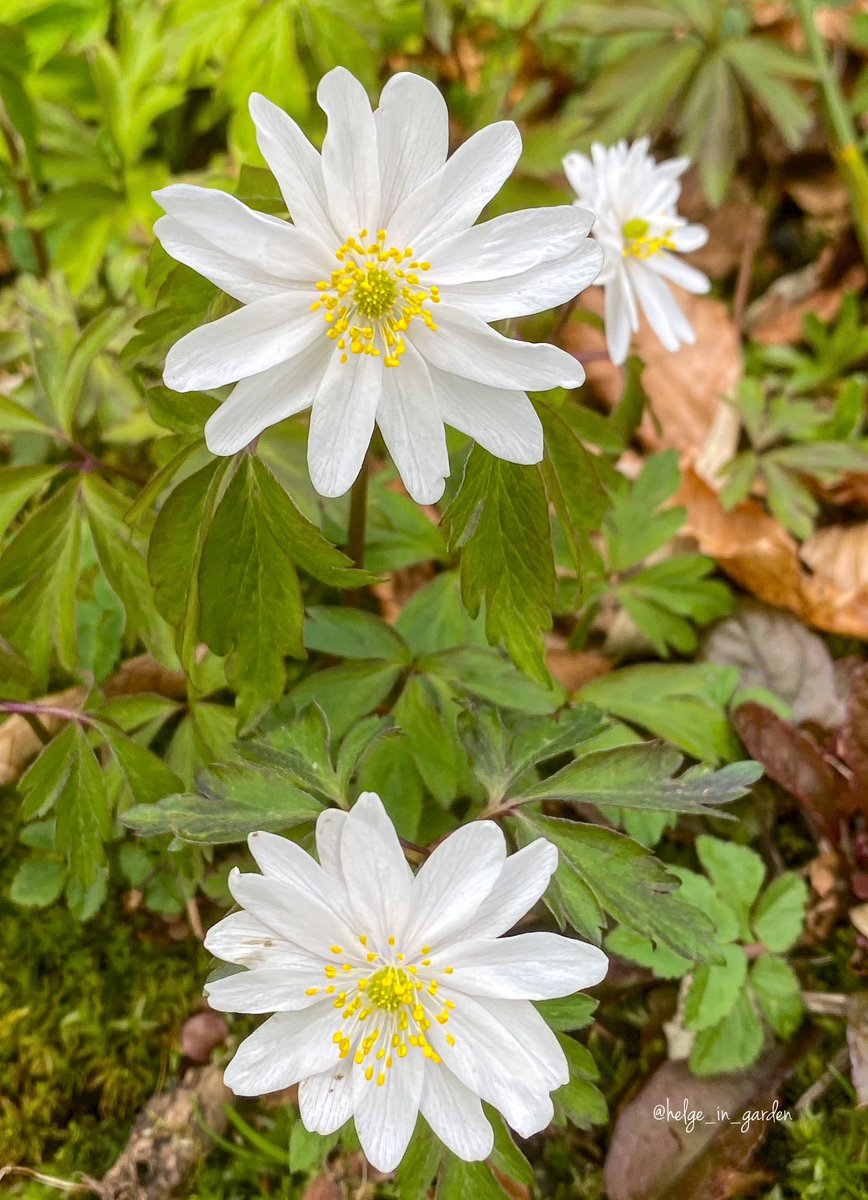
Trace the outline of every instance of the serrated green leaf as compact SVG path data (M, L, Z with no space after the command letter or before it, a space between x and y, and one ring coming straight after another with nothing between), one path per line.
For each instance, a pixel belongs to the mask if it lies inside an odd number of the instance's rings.
M591 1023L598 1001L584 994L577 994L572 996L548 1001L536 1002L534 1006L549 1026L557 1032L570 1032L584 1028Z
M753 932L757 939L771 951L783 952L791 948L802 932L808 900L808 887L804 880L793 872L785 872L772 881L759 898L754 908L750 921Z
M742 941L750 942L749 914L761 887L765 874L765 867L759 855L748 847L702 834L696 841L696 849L700 862L712 881L719 896L734 912L739 922L739 934Z
M304 630L304 637L306 648L337 657L356 659L380 659L409 666L410 658L408 648L399 634L387 623L373 614L357 609L314 606L308 608Z
M554 601L555 580L547 499L539 468L505 463L476 446L468 459L461 488L443 518L448 533L450 551L461 550L460 575L463 601L473 617L485 606L486 631L490 642L503 644L519 667L545 686L550 680L545 664L542 632L551 629L551 606Z
M765 1017L772 1029L782 1038L791 1037L801 1023L804 1011L799 980L797 975L785 960L773 954L765 954L753 963L750 974L750 985Z
M32 856L23 861L14 875L9 892L9 897L13 903L23 907L43 908L54 904L62 893L67 879L67 869L61 862L43 857Z
M697 1034L689 1061L691 1070L697 1075L702 1076L741 1070L750 1065L759 1055L763 1042L763 1031L746 988L741 991L732 1009L718 1024Z
M148 836L170 832L186 841L208 844L222 844L242 841L254 830L279 832L315 819L324 806L310 795L293 786L273 771L236 764L213 767L199 777L200 795L184 794L168 796L154 804L141 804L120 815L122 822L137 833Z
M665 944L691 961L704 961L717 954L713 942L713 926L707 916L671 893L678 887L678 881L650 851L625 835L603 827L522 813L520 820L536 834L546 837L556 845L563 859L592 893L601 907L613 917L639 934Z
M685 1027L696 1032L707 1029L721 1021L731 1011L744 987L747 976L747 958L741 946L731 944L721 948L725 961L720 964L701 963L696 969L685 999L684 1021Z

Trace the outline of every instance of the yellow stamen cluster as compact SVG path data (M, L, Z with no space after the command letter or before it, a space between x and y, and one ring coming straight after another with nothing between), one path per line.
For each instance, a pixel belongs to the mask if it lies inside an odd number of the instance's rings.
M672 238L672 229L667 230L661 235L650 237L650 222L641 218L633 218L625 223L622 228L622 233L624 240L622 251L623 257L634 257L642 260L646 260L653 257L664 250L675 250L676 246Z
M364 957L373 970L370 974L349 961L328 962L323 970L328 982L323 988L313 987L305 991L309 997L323 993L333 997L333 1007L341 1012L342 1024L332 1036L341 1060L351 1056L359 1067L370 1059L364 1073L366 1079L382 1087L396 1060L406 1057L410 1049L417 1049L437 1064L442 1060L426 1038L433 1021L446 1026L454 1001L439 998L440 983L437 979L420 977L420 969L430 968L431 960L426 957L405 966L406 954L395 954L396 962L387 962L376 952L368 950ZM343 947L332 945L329 952L338 958L344 955ZM368 938L364 936L358 938L362 947L367 948ZM447 1045L455 1046L455 1038L447 1033ZM368 1032L365 1024L371 1017L373 1028ZM451 975L454 968L446 967L443 974ZM422 947L422 955L430 953L430 947ZM390 947L395 945L395 938L389 938Z
M438 329L426 304L440 302L437 286L423 287L420 282L420 273L430 270L430 263L416 260L411 246L401 249L386 246L387 230L380 229L372 242L366 229L362 229L358 238L351 237L335 252L339 265L332 271L329 279L317 281L316 287L322 296L311 304L311 311L322 311L327 327L327 336L336 342L343 363L347 361L349 353L382 356L385 367L397 367L407 347L403 336L413 319L419 318L432 330Z

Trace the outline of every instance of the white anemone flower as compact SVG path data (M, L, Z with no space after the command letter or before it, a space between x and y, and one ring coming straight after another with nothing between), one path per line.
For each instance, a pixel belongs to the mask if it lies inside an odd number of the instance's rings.
M189 185L172 185L154 194L166 213L154 229L166 251L242 303L241 308L184 336L170 350L163 375L167 386L181 392L237 384L205 426L207 446L214 454L234 454L275 422L312 407L307 459L314 487L326 497L344 494L358 474L376 423L410 494L420 503L439 500L450 471L443 422L473 437L495 456L527 465L542 459L543 430L525 391L578 386L585 376L576 359L550 344L530 344L504 337L487 323L534 313L562 304L595 280L603 260L588 236L591 214L558 206L515 212L472 226L517 164L522 138L512 121L496 122L473 135L447 160L448 120L445 102L432 82L405 72L388 80L374 113L362 84L341 67L322 78L316 95L329 121L321 155L287 114L257 93L249 99L259 146L277 180L292 222L255 212L229 194Z
M420 1111L435 1134L460 1158L479 1161L492 1153L493 1133L480 1101L496 1107L519 1134L526 1137L548 1126L554 1113L550 1093L568 1081L567 1062L558 1041L531 1001L565 996L600 982L607 970L607 957L594 946L549 932L532 932L501 938L540 898L557 864L557 848L541 838L508 857L502 830L492 821L473 821L442 840L414 877L378 795L364 792L349 812L327 809L316 822L318 863L294 842L265 832L252 833L248 843L262 874L231 872L228 886L242 909L219 921L204 942L212 954L249 969L210 983L206 989L211 1005L220 1011L274 1014L242 1042L225 1072L225 1082L237 1095L261 1095L299 1083L300 1115L306 1129L329 1135L352 1117L365 1154L376 1168L389 1172L401 1161Z
M681 189L680 177L690 164L688 158L676 158L658 163L649 152L649 140L646 136L629 145L623 140L610 147L593 144L590 157L572 152L563 160L564 171L577 196L575 203L590 210L595 216L593 235L603 248L606 260L598 282L605 288L605 325L609 356L614 363L622 364L628 355L632 333L639 329L639 308L643 311L652 329L667 350L676 352L681 344L694 344L695 334L668 285L668 280L696 294L706 293L711 285L705 275L672 253L692 251L704 245L709 235L704 226L689 223L676 212Z

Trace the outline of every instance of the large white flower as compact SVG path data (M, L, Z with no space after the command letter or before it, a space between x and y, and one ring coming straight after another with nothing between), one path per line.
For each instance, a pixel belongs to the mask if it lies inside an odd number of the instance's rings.
M708 233L704 226L689 224L676 211L681 189L680 177L690 163L685 157L657 163L649 151L649 138L641 138L631 145L622 140L610 148L594 143L590 157L572 152L563 161L564 170L577 196L576 204L590 210L595 216L593 235L604 248L605 264L599 280L605 289L605 326L610 359L620 365L628 355L632 332L638 331L640 306L656 336L669 351L676 351L682 343L693 344L695 335L666 282L671 281L694 293L706 293L710 285L706 275L677 258L671 251L688 252L706 244Z
M154 194L167 214L155 227L164 248L238 300L243 307L184 336L167 355L164 382L178 392L238 384L206 426L206 442L214 454L234 454L266 428L312 405L308 452L311 479L321 495L344 493L358 474L376 422L410 494L421 503L439 499L449 470L443 422L470 435L492 453L513 462L532 463L542 458L542 429L525 391L577 386L585 375L575 359L550 344L529 344L503 337L486 323L535 313L569 300L596 278L603 258L588 238L591 214L558 206L511 213L470 228L517 164L522 144L513 122L494 123L468 139L447 161L448 123L446 105L435 85L411 73L396 74L387 84L375 113L360 82L338 67L321 79L317 98L329 121L321 155L289 116L259 94L249 100L259 146L280 186L293 223L253 211L225 192L175 184Z
M231 872L229 886L241 909L211 928L204 943L217 957L250 968L207 985L210 1004L221 1011L274 1014L241 1044L225 1073L226 1084L239 1095L258 1095L299 1083L299 1106L305 1128L327 1135L353 1117L366 1156L377 1169L391 1171L402 1159L420 1111L433 1131L456 1154L469 1161L489 1156L494 1138L480 1101L494 1105L521 1136L530 1136L552 1120L551 1091L568 1081L567 1062L556 1038L530 1001L564 996L599 982L607 972L606 956L592 945L543 931L500 938L541 896L557 864L556 847L540 839L507 858L502 830L490 820L469 823L441 842L414 877L380 799L365 792L348 813L329 809L319 816L315 833L320 865L295 843L268 833L253 833L248 842L262 875Z

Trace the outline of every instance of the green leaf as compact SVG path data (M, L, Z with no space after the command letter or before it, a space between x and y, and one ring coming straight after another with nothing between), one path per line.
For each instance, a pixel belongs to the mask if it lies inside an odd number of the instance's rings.
M4 533L21 509L34 494L56 474L56 468L45 466L20 466L16 467L4 465L0 479L0 536Z
M314 702L320 705L326 716L334 736L340 738L354 725L381 705L391 693L401 674L401 668L389 663L364 661L318 671L289 690L288 697L297 712Z
M580 993L569 997L535 1003L535 1007L549 1026L556 1031L563 1032L574 1031L584 1028L591 1023L598 1000Z
M72 671L76 665L75 597L80 543L80 512L76 482L72 479L30 516L0 558L0 594L15 590L14 596L6 602L0 615L0 632L24 654L41 687L46 684L53 647L62 666Z
M610 510L603 524L610 569L618 573L639 564L677 533L684 521L684 509L672 508L657 512L661 505L676 493L681 479L678 454L674 450L646 457L641 473L631 485L622 483L620 492L612 497Z
M672 779L683 760L676 751L656 743L639 743L589 753L575 760L553 775L528 786L512 798L523 802L547 799L608 805L641 810L700 813L712 811L719 816L729 815L716 812L716 807L745 794L747 788L762 774L762 768L753 763L734 764L720 771L696 775L690 772Z
M739 933L742 941L750 942L749 914L761 887L765 874L765 868L761 857L748 847L702 834L696 841L696 850L701 863L711 879L719 896L734 912L739 922Z
M9 893L11 901L19 906L43 908L50 906L58 900L63 891L67 878L67 868L60 862L42 857L31 856L22 862L13 878Z
M467 646L458 647L422 657L416 663L416 670L442 678L453 687L501 707L533 714L546 714L556 710L563 697L563 690L555 686L544 687L520 672L499 651L489 648Z
M579 1129L589 1129L593 1124L604 1124L609 1116L605 1099L593 1082L600 1075L595 1063L587 1048L571 1038L559 1033L558 1039L567 1059L571 1080L552 1094L557 1110Z
M66 857L71 876L86 889L96 880L98 868L104 861L103 844L111 833L111 820L101 770L80 723L70 722L59 735L50 742L23 777L19 786L25 801L21 811L25 817L42 816L53 809L55 813L55 845L58 852Z
M700 1031L715 1025L730 1012L744 988L747 976L747 958L741 946L730 944L722 948L725 962L718 965L703 963L697 967L686 996L684 1011L684 1024L689 1030Z
M124 780L129 797L137 804L150 804L171 793L179 791L182 786L180 779L156 754L118 731L107 728L102 733L117 763Z
M438 688L434 680L423 676L415 675L409 679L393 709L395 720L404 733L421 775L429 790L442 805L449 805L455 799L458 787L460 747L456 736L456 705L448 705L449 693L442 685Z
M652 664L623 668L593 681L581 689L579 697L678 746L697 759L708 762L736 760L742 752L727 716L724 706L738 686L739 674L737 670L707 662L681 665Z
M782 1038L789 1038L800 1025L804 1012L799 980L797 975L785 960L772 953L760 957L753 964L750 975L750 984L762 1011L771 1028Z
M171 631L157 610L144 556L124 518L130 502L93 473L85 474L82 480L82 494L96 551L108 582L122 604L126 614L128 628L139 635L158 660L170 664L176 662Z
M394 1184L398 1200L425 1200L444 1153L442 1146L420 1118L417 1123L414 1133L406 1152L395 1174Z
M713 927L707 916L671 893L678 887L678 881L650 851L621 833L601 827L554 818L522 814L520 820L537 834L546 837L556 845L562 856L607 913L639 934L665 944L692 961L704 961L714 954Z
M651 970L658 979L680 979L691 969L691 961L677 954L664 945L655 946L646 938L640 936L625 926L620 926L611 932L606 939L607 950Z
M470 1196L475 1200L504 1200L505 1192L487 1164L482 1162L465 1162L450 1155L446 1160L439 1177L436 1193L436 1200L467 1200Z
M122 822L137 833L148 836L170 832L186 841L208 844L222 844L242 841L254 830L280 832L315 819L323 807L316 799L290 784L276 772L238 764L214 766L199 777L200 795L182 794L168 796L154 804L140 804L121 815Z
M803 929L809 889L802 877L792 872L785 872L777 877L761 895L754 909L750 922L756 938L771 951L783 952L789 949L797 940Z
M551 606L554 601L555 579L547 498L539 468L506 463L475 446L468 459L460 490L442 518L448 531L450 551L462 550L460 573L463 600L472 617L485 605L486 632L491 643L502 643L518 666L545 686L550 682L545 664L542 632L551 629Z
M401 636L384 621L373 614L357 609L315 606L308 608L304 636L306 648L337 657L357 659L381 659L406 665L410 662L409 651Z
M689 1061L691 1070L697 1075L702 1076L742 1070L755 1061L763 1045L763 1031L746 988L741 991L735 1004L724 1019L716 1025L697 1034Z
M533 1169L525 1156L517 1146L504 1120L498 1112L487 1106L485 1111L494 1131L494 1147L489 1159L490 1163L503 1175L529 1188L534 1186L535 1179Z
M217 654L229 656L226 663L227 679L237 692L242 725L252 721L283 693L286 678L284 655L304 658L302 593L286 542L276 535L265 506L282 503L275 490L289 503L288 498L270 474L246 454L216 509L202 547L199 569L200 625L202 637Z

